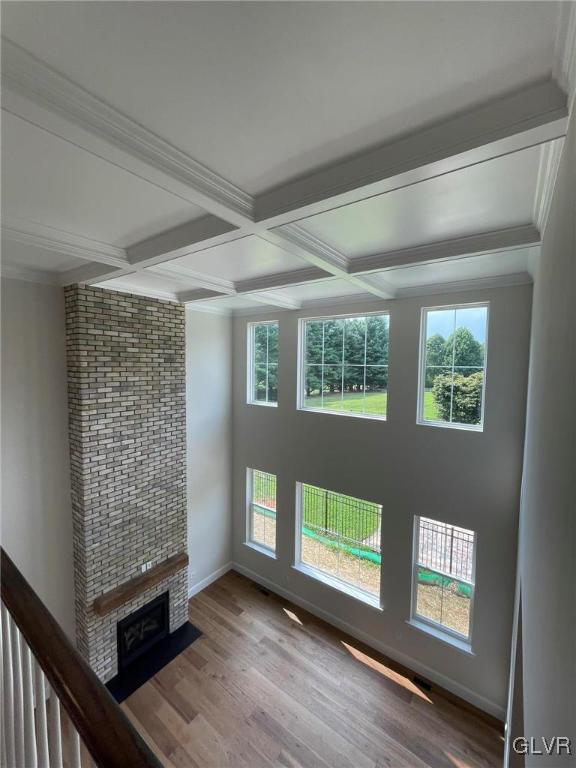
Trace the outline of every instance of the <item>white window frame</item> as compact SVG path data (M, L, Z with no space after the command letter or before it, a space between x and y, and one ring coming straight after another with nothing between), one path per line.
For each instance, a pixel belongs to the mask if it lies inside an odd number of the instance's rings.
M379 415L338 411L327 409L306 407L305 401L306 341L305 327L307 322L320 322L324 321L387 315L388 319L389 347L390 343L391 314L389 310L376 310L378 311L352 313L322 316L313 316L299 319L298 324L298 380L297 409L305 412L382 421L387 421L389 398L388 389L387 394L386 415ZM344 370L344 358L345 348L343 347L342 365ZM390 362L386 366L389 375ZM390 349L388 349L388 360L390 356Z
M433 630L433 634L441 638L453 639L462 643L465 648L471 649L473 631L474 609L476 590L476 565L477 543L477 534L474 530L472 562L471 581L455 577L443 571L418 563L420 528L420 519L427 516L414 515L412 566L412 577L410 623L427 627ZM464 635L453 629L420 614L417 611L418 568L423 568L437 574L468 585L471 587L468 635ZM434 520L434 522L443 523L444 521ZM453 526L453 523L445 523Z
M247 324L247 404L268 407L277 407L279 403L266 400L256 400L254 397L254 377L255 359L254 355L255 337L255 327L260 326L279 325L279 320L266 320L264 321L255 321ZM267 378L269 364L268 359L268 348L266 364ZM268 386L266 386L266 397L268 397ZM279 359L277 365L279 371Z
M486 391L488 353L488 341L490 306L490 302L472 302L468 303L435 306L421 308L419 365L418 386L417 411L416 421L418 425L479 432L483 432L484 426L485 395ZM427 319L428 313L436 311L466 309L469 308L486 308L486 315L483 374L480 424L464 424L457 422L436 421L424 418L424 401L426 373L426 353Z
M296 504L295 515L295 540L293 568L303 574L327 586L344 593L365 604L380 611L383 611L382 596L383 574L383 557L381 557L380 578L380 590L377 596L372 593L324 571L302 561L301 554L302 534L303 498L303 486L310 483L297 482L295 500ZM380 540L380 552L382 556L382 534Z
M253 532L253 482L254 472L258 471L269 475L273 475L276 479L276 483L278 483L278 478L276 474L262 470L257 470L247 466L246 473L246 508L245 543L246 545L271 557L276 559L276 549L260 541L254 539ZM276 515L276 537L277 535L277 521L278 517L277 504L277 497L276 499L276 510L274 510ZM278 544L277 538L275 543Z

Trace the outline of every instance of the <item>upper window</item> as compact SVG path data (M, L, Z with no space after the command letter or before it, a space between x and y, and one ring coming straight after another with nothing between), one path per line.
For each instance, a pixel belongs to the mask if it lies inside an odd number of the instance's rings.
M475 551L475 533L470 530L422 517L415 517L415 528L412 613L414 617L439 628L443 631L466 640L470 640L471 630L471 609L474 591Z
M303 321L300 407L311 410L344 414L363 415L375 418L385 418L387 410L389 314L375 314L369 315L307 320Z
M254 323L249 324L248 397L248 403L276 406L278 397L278 321Z
M422 337L419 405L418 419L420 423L455 426L481 430L483 421L488 313L488 305L464 305L460 306L424 309L422 317Z
M253 469L248 469L247 477L248 491L248 523L247 538L248 542L253 543L275 552L276 546L276 475Z

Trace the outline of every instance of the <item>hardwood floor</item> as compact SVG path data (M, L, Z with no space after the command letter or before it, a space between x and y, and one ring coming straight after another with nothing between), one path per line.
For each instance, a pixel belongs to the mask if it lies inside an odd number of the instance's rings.
M190 620L205 634L124 703L124 710L166 766L264 768L279 766L286 768L476 768L502 765L502 730L498 723L440 695L422 690L375 651L232 571L190 600Z

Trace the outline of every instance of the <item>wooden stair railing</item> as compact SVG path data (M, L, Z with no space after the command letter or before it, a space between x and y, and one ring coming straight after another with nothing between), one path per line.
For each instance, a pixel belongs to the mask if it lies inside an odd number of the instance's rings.
M64 765L79 768L94 764L100 768L162 768L160 763L102 683L78 652L7 554L1 549L1 566L2 630L0 637L2 657L2 719L1 764L10 768L60 768ZM64 712L62 718L60 704Z

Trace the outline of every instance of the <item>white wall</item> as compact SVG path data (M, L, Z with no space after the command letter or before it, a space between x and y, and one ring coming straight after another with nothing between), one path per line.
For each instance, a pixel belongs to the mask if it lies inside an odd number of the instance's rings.
M549 218L543 237L542 254L535 278L527 425L520 530L519 567L521 593L522 669L523 702L517 700L510 720L523 708L524 736L538 736L571 735L576 752L576 706L574 696L576 685L576 414L574 407L576 400L576 313L575 309L576 269L576 119L573 112L565 144ZM526 765L563 765L564 761L554 755L550 757L527 757ZM563 755L567 763L576 760Z
M391 311L390 336L389 410L387 422L297 411L295 407L298 317L330 314L330 307L317 312L280 312L279 408L246 405L246 323L258 315L234 320L234 521L233 560L244 570L316 610L412 668L498 716L504 717L509 666L516 558L517 528L523 445L531 297L531 285L512 288L332 307L334 314L387 308ZM295 481L303 481L383 504L383 612L365 605L293 569ZM418 355L421 307L487 300L491 302L487 370L485 429L479 432L416 425ZM472 656L406 624L409 617L413 515L423 514L477 531L477 579ZM274 560L245 545L245 473L247 466L278 474L278 560Z
M232 320L228 317L186 309L187 457L189 582L190 593L195 593L229 566L231 558L231 373L231 346Z
M2 545L70 637L74 637L74 600L72 534L68 440L64 296L61 288L2 278L1 341L2 345L1 409L2 421Z

